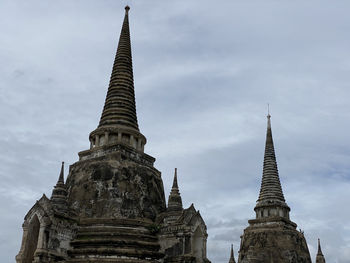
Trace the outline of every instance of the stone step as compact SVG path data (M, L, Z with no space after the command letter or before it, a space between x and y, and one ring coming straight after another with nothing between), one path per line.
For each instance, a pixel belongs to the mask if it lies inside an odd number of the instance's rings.
M154 235L141 233L139 232L134 232L121 231L123 232L116 231L112 232L102 231L95 231L91 228L90 231L79 231L77 234L76 239L78 240L94 238L106 238L104 239L122 238L127 240L131 240L136 239L144 241L157 242L158 238Z
M141 248L158 251L160 247L160 245L156 242L152 242L142 241L138 239L128 240L122 237L116 238L101 238L95 237L97 238L81 239L76 239L71 242L71 244L74 248L85 247L83 248L94 247L104 247L109 248L107 247L116 248L114 247L123 248L128 248L126 247L135 248Z
M87 247L83 248L74 248L73 250L69 250L68 253L72 258L93 257L98 258L98 255L102 255L105 259L107 255L108 256L121 256L126 258L151 259L159 259L164 257L164 254L157 251L151 251L146 249L134 248L118 248L104 247L98 248L90 247L92 248Z
M133 259L121 258L101 258L97 257L95 258L85 258L87 259L81 258L72 259L66 262L69 263L111 263L158 263L161 261L149 259L139 259L131 258Z
M85 232L92 232L90 231L99 232L110 232L129 233L135 233L150 234L150 230L146 228L137 226L135 227L115 226L99 226L93 225L91 226L79 226L79 227L78 231L82 233Z
M153 222L149 220L144 219L142 220L131 219L119 218L83 218L85 219L80 219L79 224L79 226L95 226L99 225L106 226L115 226L136 227L134 226L142 227L153 224Z

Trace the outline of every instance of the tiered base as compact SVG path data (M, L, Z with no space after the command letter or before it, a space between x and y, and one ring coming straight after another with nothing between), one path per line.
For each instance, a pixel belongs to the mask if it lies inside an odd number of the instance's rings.
M120 263L141 263L158 262L165 255L159 252L160 246L156 235L151 231L153 230L151 221L124 219L84 219L80 221L76 238L71 243L73 249L67 252L70 258L69 263L97 262Z

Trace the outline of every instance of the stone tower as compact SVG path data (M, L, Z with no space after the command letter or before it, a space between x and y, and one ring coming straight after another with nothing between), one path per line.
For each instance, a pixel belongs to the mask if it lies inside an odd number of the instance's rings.
M302 232L296 230L297 225L291 221L289 215L290 209L285 201L279 177L273 142L271 126L271 117L268 113L267 131L263 169L263 175L259 197L256 205L254 209L256 213L256 219L249 220L249 226L245 229L241 239L238 263L311 263L310 255L305 238Z
M234 256L233 245L231 245L231 247L230 258L228 263L236 263Z
M64 183L63 162L58 181L49 200L45 195L29 210L24 220L22 246L16 258L17 263L37 263L52 262L83 263L87 262L130 263L163 262L207 262L206 253L206 226L199 213L192 206L188 209L183 209L175 175L173 188L169 198L169 207L166 206L163 183L160 172L153 166L155 159L144 152L146 137L140 133L137 121L129 25L129 7L127 6L106 98L99 125L89 136L90 148L79 153L79 161L70 166L68 179ZM171 243L163 234L170 228L175 237ZM187 249L171 250L175 241L183 244ZM171 214L168 221L163 219Z
M322 252L320 243L320 239L318 239L318 252L316 258L316 263L326 263L324 256Z

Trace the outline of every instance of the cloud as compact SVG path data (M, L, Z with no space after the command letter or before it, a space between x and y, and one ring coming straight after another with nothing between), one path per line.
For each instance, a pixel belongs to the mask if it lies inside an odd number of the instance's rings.
M125 4L131 4L130 20L138 117L141 131L148 139L146 152L157 158L156 166L163 174L165 190L169 194L174 166L179 168L179 184L184 204L188 206L193 202L208 224L208 257L214 262L220 263L228 261L230 244L234 244L237 257L241 233L247 225L247 220L254 217L254 207L260 185L266 125L266 103L271 105L273 133L282 185L287 201L291 208L291 217L305 232L312 258L315 258L317 237L321 238L323 251L328 262L346 263L349 257L350 237L349 213L350 143L348 139L350 108L349 69L349 2L340 0L335 3L323 0L297 1L250 0L220 1L172 1L83 1L48 3L3 0L0 6L1 27L0 80L0 174L2 182L0 189L2 216L0 222L3 227L0 251L4 262L12 262L20 247L22 221L25 214L43 193L50 195L58 176L61 161L71 164L77 161L77 152L89 148L88 135L96 126L100 117L116 47Z

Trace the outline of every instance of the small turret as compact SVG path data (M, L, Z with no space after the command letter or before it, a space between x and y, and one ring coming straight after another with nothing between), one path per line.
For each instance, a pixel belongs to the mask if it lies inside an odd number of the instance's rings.
M175 172L173 181L173 185L169 196L168 203L168 211L181 211L183 210L182 199L180 195L177 179L177 168L175 168Z
M66 187L64 181L64 162L62 162L60 174L57 183L52 192L51 198L51 202L56 210L60 212L65 212L67 208L67 192Z
M233 247L233 243L231 246L231 252L230 256L229 263L237 263L235 261Z
M316 258L316 263L326 263L324 256L322 252L320 243L320 239L318 239L318 252Z

